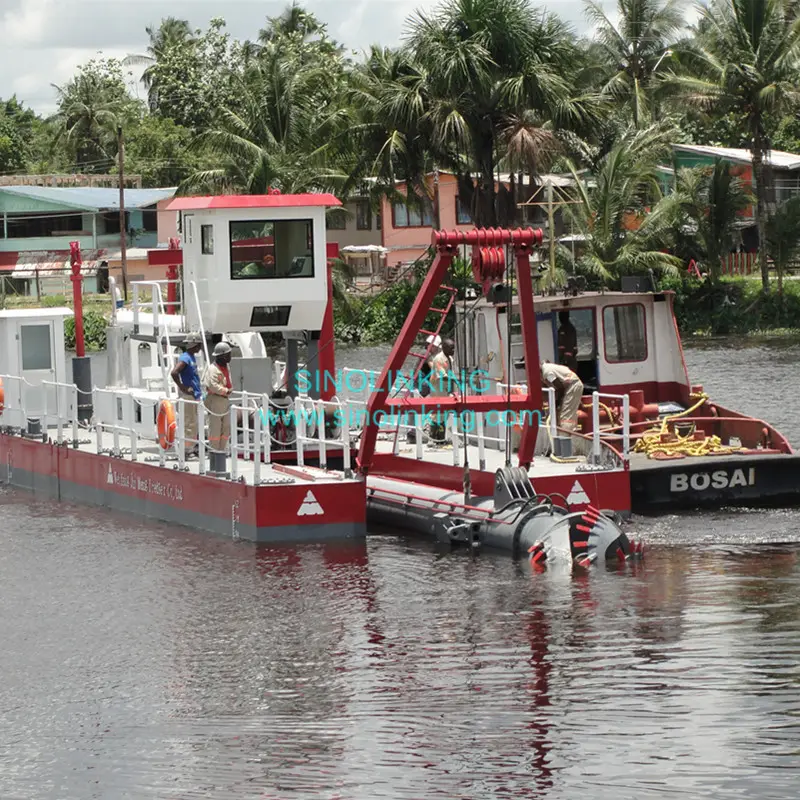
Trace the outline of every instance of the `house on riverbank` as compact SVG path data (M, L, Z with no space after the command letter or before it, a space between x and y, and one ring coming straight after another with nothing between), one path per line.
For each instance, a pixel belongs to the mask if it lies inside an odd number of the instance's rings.
M85 292L102 291L109 275L121 261L119 190L111 187L9 185L0 187L0 276L5 292L38 295L69 293L69 250L72 240L80 243L84 262ZM175 236L175 215L163 209L176 192L175 188L153 189L136 189L124 188L126 241L129 280L148 278L147 250L168 242L170 236Z
M673 170L702 167L712 168L718 159L728 163L731 174L739 178L743 183L754 187L751 151L743 148L731 148L708 145L673 144ZM765 166L771 177L772 196L769 201L779 204L800 192L800 154L774 150L765 155ZM738 228L740 232L741 242L737 252L731 254L723 268L723 274L749 275L757 268L759 245L754 206L750 206L739 214Z

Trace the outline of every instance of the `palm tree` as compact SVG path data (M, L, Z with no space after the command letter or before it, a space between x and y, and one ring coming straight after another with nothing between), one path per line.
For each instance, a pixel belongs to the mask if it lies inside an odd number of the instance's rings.
M582 177L574 165L570 167L576 187L575 196L567 211L576 227L585 237L585 252L576 265L577 269L606 281L617 281L624 275L653 269L668 274L674 273L681 264L680 259L663 251L660 240L662 228L654 224L646 213L648 203L659 197L661 191L656 166L668 150L672 131L652 126L642 130L630 130L601 161L592 178Z
M585 0L588 19L596 26L593 70L598 70L603 93L618 103L630 103L634 127L639 128L652 104L648 92L664 59L671 54L670 47L677 33L684 25L684 0L617 0L618 22L612 23L597 0Z
M110 61L106 63L90 62L84 66L74 78L63 86L55 86L58 98L58 110L51 119L55 123L57 132L54 144L66 143L69 149L74 152L76 166L85 172L107 172L114 164L117 148L116 132L119 126L139 111L138 105L128 94L116 62Z
M511 221L499 212L495 187L496 169L511 141L515 144L514 157L535 169L553 145L552 131L584 124L591 118L589 99L576 97L572 82L576 61L576 45L568 28L554 14L534 12L527 0L450 0L429 16L419 12L409 26L408 45L423 83L408 111L421 118L429 133L429 147L440 166L452 168L459 177L459 194L468 205L477 226L492 226Z
M732 111L748 129L757 202L756 219L761 246L759 253L763 290L768 292L769 282L766 241L766 223L770 208L771 182L766 170L765 157L771 148L765 120L769 115L780 116L800 104L797 84L800 61L800 31L796 3L792 0L715 0L707 7L703 8L696 41L680 55L691 75L679 77L676 82L687 101L703 109L724 112Z
M800 256L800 195L795 195L778 206L768 218L766 224L765 248L774 263L778 278L778 294L783 298L783 281L786 268L789 264Z
M407 50L384 48L373 45L364 62L352 72L346 99L353 118L350 128L352 157L351 180L346 188L360 184L365 177L375 178L367 186L372 201L377 204L382 197L423 207L434 217L436 208L427 176L434 171L435 161L430 146L430 126L426 114L429 103L426 72ZM407 188L407 196L398 195L394 187L403 182Z
M150 26L145 28L150 40L146 54L130 54L122 62L123 66L146 66L140 80L148 91L148 102L151 110L156 110L159 100L159 86L155 66L170 52L178 48L192 47L196 41L195 33L187 20L178 19L174 17L166 17L157 28Z
M699 167L679 170L676 174L674 191L658 202L648 220L649 229L654 235L659 230L663 231L665 243L684 250L686 258L693 258L706 268L713 282L718 279L723 260L734 248L736 236L736 224L740 214L752 204L753 198L749 188L738 178L732 175L729 163L717 158L713 167Z
M326 29L313 13L307 11L294 0L278 17L267 18L267 27L259 31L259 40L263 45L283 36L298 35L305 39L316 34L324 33Z
M187 180L181 190L221 190L263 195L271 187L290 193L334 189L343 184L347 176L337 165L335 142L344 118L341 108L332 102L325 104L320 93L327 77L320 69L300 66L293 60L285 57L270 43L240 77L235 78L236 108L220 108L216 125L198 136L195 147L206 150L223 164L219 168L196 173Z

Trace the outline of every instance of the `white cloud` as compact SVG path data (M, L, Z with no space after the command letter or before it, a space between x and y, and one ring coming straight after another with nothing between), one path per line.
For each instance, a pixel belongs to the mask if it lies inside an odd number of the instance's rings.
M0 61L0 98L14 94L41 113L51 113L55 106L55 90L51 87L68 81L78 65L98 55L121 57L129 53L143 52L147 45L146 26L155 25L166 15L188 19L194 27L205 28L212 17L222 16L227 20L229 32L238 39L254 38L268 16L277 16L290 0L173 0L167 5L159 0L0 0L0 39L3 43L3 57ZM332 36L355 50L365 49L373 42L389 45L399 44L409 18L416 8L427 12L439 4L436 0L322 0L308 0L303 4L328 25ZM579 29L585 28L581 0L552 0L547 5Z

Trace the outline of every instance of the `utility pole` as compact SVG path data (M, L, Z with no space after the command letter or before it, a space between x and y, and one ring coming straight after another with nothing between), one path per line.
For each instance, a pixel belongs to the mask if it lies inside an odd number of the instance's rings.
M119 217L120 233L121 265L124 301L127 302L128 298L127 248L126 215L124 193L124 138L122 125L117 127L119 168Z
M553 193L553 185L551 177L548 181L546 188L548 219L549 247L550 275L551 281L555 278L556 267L555 252L555 231L554 216Z

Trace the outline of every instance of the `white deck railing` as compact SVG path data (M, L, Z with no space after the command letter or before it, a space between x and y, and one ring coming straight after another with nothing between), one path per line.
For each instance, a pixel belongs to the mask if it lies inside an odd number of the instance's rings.
M297 464L303 467L305 459L305 444L318 445L320 467L326 470L328 449L341 450L345 475L351 475L351 451L349 406L340 402L338 398L327 400L315 400L306 395L300 395L295 400L294 407L297 447ZM335 437L329 439L326 427L326 419L331 413L338 422L338 431ZM309 435L309 422L317 436Z
M620 395L604 393L595 391L592 395L592 451L593 459L597 464L601 459L601 440L606 439L617 440L621 437L619 433L601 431L600 420L601 398L613 401L621 401L622 409L621 433L622 439L621 454L624 462L629 462L630 458L630 404L629 395ZM609 422L615 429L613 418Z

